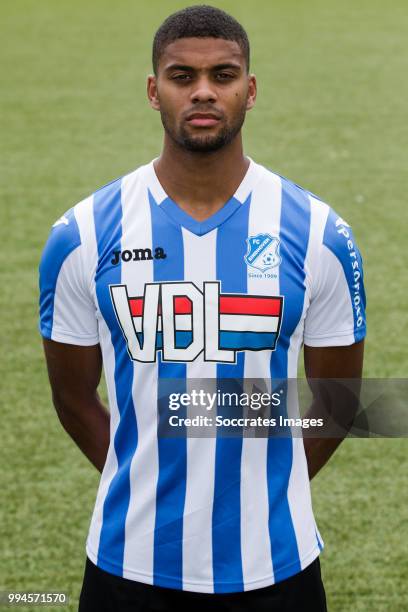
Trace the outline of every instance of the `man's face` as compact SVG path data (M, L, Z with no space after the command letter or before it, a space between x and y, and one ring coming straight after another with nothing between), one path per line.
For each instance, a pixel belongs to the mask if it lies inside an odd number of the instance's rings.
M165 49L160 59L156 77L150 76L148 82L148 94L152 107L160 111L163 126L168 136L175 142L187 150L199 152L208 152L215 151L231 142L241 129L247 111L254 105L256 94L256 84L255 77L247 73L244 56L237 42L213 38L183 38L169 44Z

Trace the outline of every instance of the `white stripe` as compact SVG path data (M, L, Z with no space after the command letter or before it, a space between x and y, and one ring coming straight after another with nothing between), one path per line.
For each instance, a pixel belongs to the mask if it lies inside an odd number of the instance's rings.
M292 464L288 487L288 503L296 538L299 557L302 569L312 560L310 556L313 551L317 551L317 541L315 533L308 471L303 441L301 434L301 428L292 428ZM299 416L297 388L295 379L291 379L288 384L287 403L288 418L295 418ZM296 365L299 353L298 336L292 336L288 353L288 370Z
M83 253L81 253L82 244L69 253L63 262L59 272L55 288L51 340L84 346L98 344L99 340L97 324L94 305L81 275Z
M352 344L355 340L353 306L348 284L342 265L335 254L330 251L326 246L322 246L326 222L330 211L329 206L313 197L310 198L313 221L312 229L314 249L308 254L307 269L307 276L309 288L308 301L309 308L305 322L304 343L310 346L331 346ZM323 256L325 261L325 266L321 263ZM322 288L326 288L321 296ZM313 278L313 288L311 286Z
M146 184L149 188L156 203L159 205L168 197L158 178L154 168L154 162L159 158L155 158L149 163L142 167L145 178Z
M78 225L81 244L70 253L64 261L59 272L55 288L52 329L51 336L52 340L81 345L93 345L99 343L97 325L95 317L94 295L92 291L93 272L96 267L97 261L97 253L92 214L93 197L91 196L76 205L74 209L74 216ZM86 270L92 271L90 276L83 272ZM89 228L86 224L90 216ZM87 263L86 268L83 263Z
M97 305L95 280L95 274L98 262L98 252L93 211L93 196L75 206L74 211L80 234L83 251L84 263L83 269L89 274L87 279L89 291L93 297L95 305ZM105 464L101 476L91 521L86 544L86 551L91 560L96 564L102 525L104 503L111 482L117 470L118 464L115 450L112 443L109 447ZM113 440L119 421L119 412L116 400L116 395L114 375L115 369L115 355L110 332L103 318L99 316L99 339L104 358L103 364L108 396L110 415L110 439Z
M293 436L292 442L293 454L292 465L288 488L288 501L297 543L301 565L302 569L313 560L313 553L318 554L318 545L315 530L315 523L312 508L311 496L307 464L300 428L292 428ZM294 418L299 417L298 395L296 381L298 366L298 357L303 338L304 324L306 314L310 299L311 281L310 277L311 269L318 264L316 247L321 241L324 218L325 205L311 197L310 235L304 264L306 276L305 282L306 286L302 315L297 327L292 335L288 351L288 376L291 380L288 386L287 408L289 417Z
M324 231L329 211L329 206L313 197L309 196L311 216L310 221L310 233L304 266L306 276L305 280L306 288L303 313L301 318L305 317L310 304L312 292L312 284L316 286L316 277L321 265L321 246L323 241ZM330 314L326 311L324 315L325 318ZM305 331L303 326L303 333Z
M132 396L137 420L138 442L130 467L130 499L125 528L124 567L123 574L125 578L134 579L134 572L143 575L143 582L153 583L153 559L156 504L156 490L158 474L157 423L157 362L150 363L134 362ZM131 249L140 246L152 249L152 241L150 207L144 182L139 176L143 173L139 170L125 177L122 184L122 250ZM143 295L145 282L153 282L153 260L122 263L122 283L127 285L129 297Z
M220 330L225 331L238 331L261 332L269 333L278 331L279 317L275 316L251 315L245 315L241 314L237 315L233 314L220 315Z
M103 510L105 499L109 489L112 480L117 472L118 464L116 453L112 442L109 446L107 457L101 476L87 540L86 549L88 555L92 561L96 564L97 560L101 532L103 520ZM110 332L104 320L102 318L99 325L100 337L100 343L104 358L104 372L108 396L110 415L110 440L113 441L119 422L119 412L116 399L116 393L114 373L115 371L115 354L113 345L112 345Z
M74 209L74 213L78 226L84 258L83 263L87 265L83 269L87 271L88 279L88 287L93 296L96 304L96 297L95 274L98 263L98 246L97 244L93 210L94 197L90 196L76 205Z
M241 466L241 545L244 586L245 590L253 588L250 584L264 577L269 585L274 581L268 521L269 511L267 475L267 438L243 438ZM252 194L248 230L249 236L267 232L275 236L279 235L281 199L280 179L262 169L263 177ZM271 351L246 351L245 356L244 379L264 379L265 389L270 393L270 363ZM260 277L248 268L248 294L255 295L279 296L279 268L274 269L275 278ZM265 417L274 416L266 412Z
M187 474L183 529L183 590L192 590L190 585L199 583L201 592L213 592L212 545L212 515L214 488L215 462L215 448L216 438L214 437L198 438L187 437ZM197 236L182 227L184 247L184 277L195 284L199 289L203 291L203 281L216 280L216 229L203 236ZM203 388L204 379L216 379L216 363L204 362L202 353L194 361L186 363L186 391L191 392L192 388ZM210 383L204 390L211 392L215 392ZM192 416L188 410L187 416Z
M263 169L260 165L256 163L248 156L247 156L250 162L247 172L235 193L233 197L242 203L244 203L248 196L251 191L253 191L258 182L261 178L263 173Z

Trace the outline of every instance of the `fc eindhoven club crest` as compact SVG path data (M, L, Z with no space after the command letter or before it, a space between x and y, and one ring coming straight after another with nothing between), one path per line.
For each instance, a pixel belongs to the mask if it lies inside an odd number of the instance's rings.
M281 262L281 258L279 254L279 248L280 242L278 238L274 237L267 233L261 233L254 236L247 237L246 243L247 241L248 251L244 258L246 263L250 266L264 272L269 269L278 266Z

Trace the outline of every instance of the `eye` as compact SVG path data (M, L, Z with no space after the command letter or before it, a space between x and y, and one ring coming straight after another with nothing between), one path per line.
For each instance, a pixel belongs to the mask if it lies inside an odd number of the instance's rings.
M186 73L180 73L182 74L177 74L172 77L173 80L184 81L190 80L192 76Z
M226 80L234 78L234 75L230 73L224 72L219 72L221 73L217 73L216 76L217 80Z

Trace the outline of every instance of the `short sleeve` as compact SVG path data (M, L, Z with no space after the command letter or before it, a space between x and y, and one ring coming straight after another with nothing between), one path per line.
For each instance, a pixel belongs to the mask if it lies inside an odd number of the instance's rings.
M39 309L39 330L44 338L64 343L80 345L93 345L99 343L99 337L95 305L84 277L82 249L80 235L73 209L66 213L54 224L42 254L39 270L39 286L40 290Z
M329 209L319 256L313 273L311 298L309 307L306 314L304 332L304 343L309 346L316 347L350 345L363 339L366 334L366 299L364 287L363 262L350 226L331 209Z

